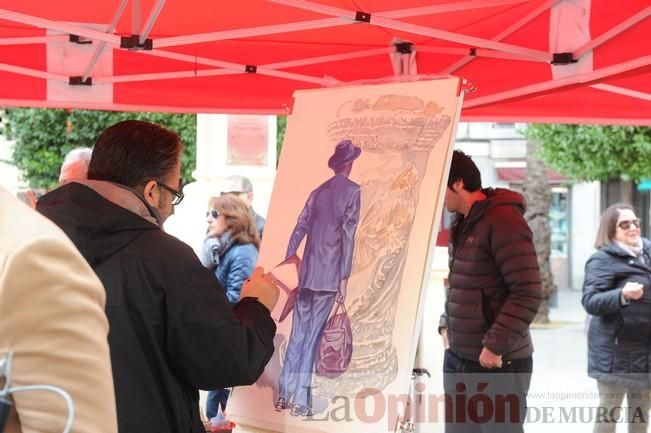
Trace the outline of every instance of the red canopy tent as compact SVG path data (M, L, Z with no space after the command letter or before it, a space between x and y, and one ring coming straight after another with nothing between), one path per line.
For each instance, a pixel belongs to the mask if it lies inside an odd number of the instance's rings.
M477 90L466 96L461 120L638 124L651 126L651 7L648 0L460 0L241 0L234 2L207 0L24 0L0 0L0 105L185 112L282 113L291 109L293 90L381 78L400 73L428 75L458 75Z

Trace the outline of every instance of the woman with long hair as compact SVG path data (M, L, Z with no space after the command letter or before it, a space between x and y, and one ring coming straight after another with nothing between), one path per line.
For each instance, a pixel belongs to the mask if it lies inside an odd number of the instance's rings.
M209 268L214 270L215 275L229 300L233 305L239 301L242 285L252 274L258 258L258 251L260 244L260 240L255 222L247 205L236 197L228 194L210 198L207 214L207 234L203 247L202 263ZM206 414L209 419L217 415L219 405L224 411L229 394L228 389L221 389L208 392Z
M631 206L623 203L611 205L602 215L595 244L597 250L586 263L582 302L585 309L592 316L588 332L588 375L596 379L600 398L600 414L605 412L605 416L597 416L594 428L594 433L614 433L618 420L628 422L628 433L646 433L649 413L651 382L651 241L640 236L640 222ZM624 394L627 399L625 414L621 413Z

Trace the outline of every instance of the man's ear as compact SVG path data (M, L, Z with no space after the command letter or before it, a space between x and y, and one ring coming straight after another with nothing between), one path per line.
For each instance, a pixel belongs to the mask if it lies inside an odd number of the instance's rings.
M459 193L464 189L464 184L463 179L458 179L453 183L452 187L453 191L458 194Z
M248 191L246 195L249 205L252 205L253 199L253 193L251 190L249 193Z
M143 197L149 206L157 208L160 202L160 188L158 188L158 183L154 180L150 180L144 185L143 190Z

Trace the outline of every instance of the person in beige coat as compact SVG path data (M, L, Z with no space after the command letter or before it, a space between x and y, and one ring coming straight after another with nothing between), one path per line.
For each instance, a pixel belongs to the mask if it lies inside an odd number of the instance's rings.
M100 281L72 243L58 227L0 187L0 359L7 359L13 351L10 388L43 384L59 387L70 395L74 404L74 420L70 431L76 433L117 433L115 398L107 338L108 322L104 312L105 292ZM59 433L64 431L68 415L68 410L64 399L55 393L42 391L26 391L9 394L12 407L5 433ZM0 392L5 388L8 375L0 378Z

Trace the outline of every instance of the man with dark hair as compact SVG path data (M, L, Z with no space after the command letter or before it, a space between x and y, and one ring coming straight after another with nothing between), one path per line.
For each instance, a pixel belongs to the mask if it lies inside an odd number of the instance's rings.
M248 206L253 217L261 240L264 232L265 219L254 210L252 206L253 200L253 186L250 180L244 176L232 175L227 178L221 194L230 194L235 196L244 202Z
M87 181L69 183L43 196L36 208L61 227L72 240L104 284L107 293L106 312L110 324L109 343L115 386L119 431L123 433L161 432L172 433L198 433L206 431L200 420L198 389L211 389L254 383L273 353L273 339L276 327L270 315L278 296L277 289L257 272L242 289L240 301L232 307L211 272L202 266L190 247L160 229L163 223L184 196L179 189L181 143L177 134L159 126L139 121L124 121L110 127L99 136L94 148Z
M482 189L480 172L470 157L459 151L454 151L445 198L445 207L454 214L449 247L449 284L445 308L439 327L446 349L444 361L444 385L446 393L454 402L457 393L469 393L465 397L471 402L473 392L495 397L491 402L495 407L489 420L484 419L485 407L454 408L446 419L446 432L521 432L526 410L526 396L531 380L533 347L528 327L536 314L541 301L541 286L538 263L531 232L524 218L525 202L521 194L505 189Z

